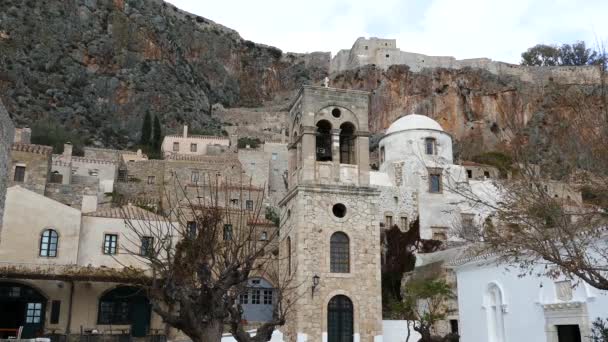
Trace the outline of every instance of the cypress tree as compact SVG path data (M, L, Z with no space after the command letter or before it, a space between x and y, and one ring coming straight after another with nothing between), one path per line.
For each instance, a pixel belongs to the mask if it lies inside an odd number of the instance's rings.
M145 116L144 117L142 127L140 144L143 146L148 146L150 142L152 126L151 119L149 112L146 112Z
M162 137L161 126L159 118L155 115L154 119L153 130L153 141L152 139L153 148L156 150L160 149L160 146L162 142Z

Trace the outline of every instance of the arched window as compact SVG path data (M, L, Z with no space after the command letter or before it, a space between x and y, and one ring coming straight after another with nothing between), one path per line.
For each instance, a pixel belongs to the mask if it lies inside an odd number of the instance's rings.
M57 257L58 236L57 232L52 229L47 229L42 232L40 243L40 248L39 255L43 257Z
M436 147L436 139L434 138L425 138L425 153L428 155L432 155L437 154Z
M287 237L287 242L286 240L287 246L287 250L288 274L291 275L292 271L291 266L292 262L291 249L291 241L290 237Z
M497 284L491 283L488 287L485 298L487 315L488 338L488 342L505 342L504 311L504 303L502 291Z
M317 123L316 144L316 161L332 161L332 152L331 143L332 139L331 134L331 125L327 120L322 120Z
M330 272L335 273L350 273L349 252L349 239L347 235L341 232L336 232L331 236L330 241Z
M340 127L340 163L345 164L355 164L355 140L356 138L354 134L355 128L351 123L345 122Z

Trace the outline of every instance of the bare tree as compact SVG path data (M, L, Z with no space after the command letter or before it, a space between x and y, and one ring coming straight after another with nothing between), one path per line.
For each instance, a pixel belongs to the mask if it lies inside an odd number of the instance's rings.
M509 141L508 152L513 160L513 178L495 183L487 193L481 194L470 187L453 187L448 190L461 194L464 201L488 208L494 213L485 222L478 234L467 234L476 242L482 239L483 244L477 244L476 253L496 255L501 261L520 266L523 272L547 275L553 277L564 275L581 280L598 289L608 290L608 252L606 223L608 204L608 102L605 83L606 75L604 67L599 65L600 83L576 86L555 84L545 85L544 102L538 113L529 119L512 111L505 119L504 139ZM578 195L578 191L582 191L583 202Z
M141 258L150 275L143 278L139 284L146 290L151 301L153 310L169 325L180 330L194 341L220 341L225 328L240 342L268 341L276 327L283 325L290 306L284 298L292 290L290 277L279 269L279 240L278 227L264 219L264 189L240 182L232 183L217 176L188 184L182 184L174 174L173 186L165 188L167 203L162 214L163 220L142 218L126 220L134 240L131 245L140 247L128 252ZM239 296L247 291L248 280L252 277L263 277L274 285L272 319L264 323L252 334L246 331L244 318Z

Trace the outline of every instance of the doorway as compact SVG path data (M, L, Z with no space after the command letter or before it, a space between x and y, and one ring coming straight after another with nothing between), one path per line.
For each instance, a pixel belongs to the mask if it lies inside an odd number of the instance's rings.
M581 342L581 335L580 330L578 325L557 325L558 342Z
M330 300L328 306L328 342L353 342L353 336L354 332L353 325L353 308L352 301L347 297L343 295L337 295Z
M21 337L24 339L34 338L43 334L44 320L45 320L46 298L39 292L33 288L19 283L5 283L0 283L0 339L16 336L20 327L23 327Z

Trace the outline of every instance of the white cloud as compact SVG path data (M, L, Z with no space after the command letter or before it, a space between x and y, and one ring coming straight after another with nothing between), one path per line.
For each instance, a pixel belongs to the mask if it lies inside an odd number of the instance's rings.
M397 39L398 45L402 50L433 55L449 55L460 58L488 57L493 59L517 63L522 52L536 43L567 43L582 39L593 46L598 38L604 42L608 37L608 21L604 18L608 10L608 0L581 0L577 2L560 0L425 0L307 0L301 1L269 0L245 1L228 0L218 1L182 0L169 0L177 7L210 19L239 32L243 38L294 52L327 51L334 53L341 49L350 48L358 36L375 36Z

